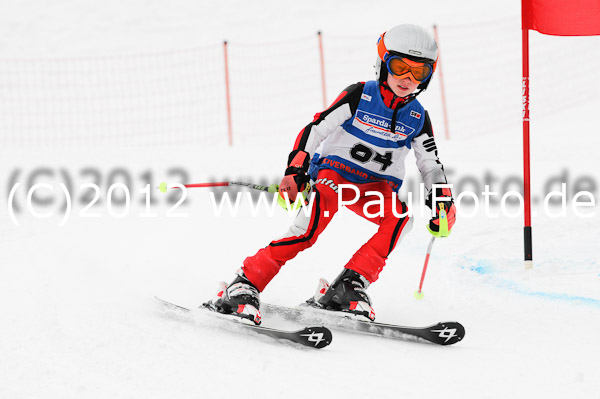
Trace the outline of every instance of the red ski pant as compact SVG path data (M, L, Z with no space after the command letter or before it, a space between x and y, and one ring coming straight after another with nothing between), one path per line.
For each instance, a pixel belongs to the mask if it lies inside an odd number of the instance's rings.
M315 195L309 217L301 209L285 238L273 241L266 247L261 249L253 256L246 258L242 268L246 276L261 292L285 263L296 256L299 252L313 245L339 208L338 199L339 184L352 184L359 193L358 201L345 207L379 226L378 231L352 257L345 266L361 274L371 282L376 281L389 255L403 234L410 230L413 220L408 218L406 205L393 196L391 187L386 182L378 182L359 184L351 183L332 170L324 169L319 172L314 189ZM355 190L348 188L342 188L342 201L350 203L357 195ZM366 196L367 191L379 192L383 198L373 195ZM373 201L383 202L383 206L375 205L364 205Z

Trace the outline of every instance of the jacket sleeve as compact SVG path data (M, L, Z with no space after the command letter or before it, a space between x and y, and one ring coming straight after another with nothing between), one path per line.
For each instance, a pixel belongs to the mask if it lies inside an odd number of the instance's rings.
M415 152L417 166L421 174L423 182L428 193L430 193L433 184L445 184L447 181L443 166L438 157L438 152L433 133L431 121L427 112L425 112L425 121L420 133L412 139L412 146Z
M315 115L314 120L303 129L298 135L294 145L293 151L304 151L308 153L312 156L322 141L339 126L354 115L358 106L364 86L364 82L359 82L346 88L330 106L325 110Z

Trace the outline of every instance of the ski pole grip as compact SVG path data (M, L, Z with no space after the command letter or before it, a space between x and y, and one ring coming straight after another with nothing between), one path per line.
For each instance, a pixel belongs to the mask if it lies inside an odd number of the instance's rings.
M439 203L439 236L442 237L446 237L450 234L449 233L447 214L444 204L443 203Z

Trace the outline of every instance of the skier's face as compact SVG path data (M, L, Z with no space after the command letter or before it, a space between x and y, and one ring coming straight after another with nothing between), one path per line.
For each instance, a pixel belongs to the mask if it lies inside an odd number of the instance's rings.
M416 83L408 77L399 78L390 73L388 73L387 83L394 93L395 94L400 97L405 97L415 91L419 84L420 83Z

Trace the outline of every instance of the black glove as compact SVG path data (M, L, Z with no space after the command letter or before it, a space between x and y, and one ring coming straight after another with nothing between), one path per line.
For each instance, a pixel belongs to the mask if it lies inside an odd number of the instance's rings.
M305 190L310 179L307 173L309 166L309 155L307 152L300 150L293 150L288 157L288 167L286 168L285 175L279 186L279 195L283 198L285 198L284 193L287 193L288 197L291 202L295 201L298 194L299 193Z
M436 237L448 237L455 222L456 214L456 208L453 201L451 190L448 188L437 187L435 195L437 199L435 208L436 212L435 216L431 218L428 227L429 232ZM431 209L433 205L433 189L429 194L426 203ZM446 221L440 220L440 212L445 210L446 217Z

